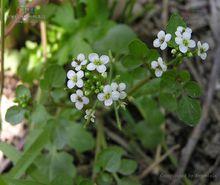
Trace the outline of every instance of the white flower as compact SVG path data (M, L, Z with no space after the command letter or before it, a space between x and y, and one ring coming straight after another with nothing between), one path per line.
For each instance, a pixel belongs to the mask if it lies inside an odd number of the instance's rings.
M202 45L200 41L199 40L197 44L198 48L198 56L200 56L202 60L205 60L207 57L207 53L206 53L209 49L209 44L207 43L203 43Z
M70 89L74 88L76 86L80 88L83 87L83 83L84 84L82 79L84 76L84 72L82 71L78 71L77 73L72 70L69 70L67 73L67 78L69 79L67 83L67 87Z
M196 44L194 40L191 40L191 34L187 32L186 32L181 36L183 37L176 37L175 40L176 44L180 45L179 46L179 50L183 53L187 53L187 52L189 48L193 48L197 45Z
M87 61L84 54L80 54L78 55L76 60L72 61L71 65L73 66L71 67L74 67L76 71L82 70L81 69L82 66L87 64Z
M191 35L192 33L192 29L188 27L187 28L181 27L183 26L178 26L177 31L176 30L175 35L178 37L182 37L183 35L183 34L187 33Z
M115 102L116 101L120 99L125 99L127 95L126 91L125 93L126 85L127 84L123 83L118 84L114 82L111 84L112 92L112 98Z
M167 48L167 42L168 42L170 41L172 37L171 34L168 33L167 35L164 31L160 31L157 35L158 38L154 40L153 45L155 46L153 47L159 48L159 46L161 50L163 50Z
M164 71L165 72L167 70L167 66L166 65L160 56L157 61L152 61L151 64L151 68L155 70L155 73L156 77L161 77Z
M95 112L93 109L87 109L86 111L86 115L83 117L87 120L89 120L94 123L95 121L95 114L94 116Z
M89 59L90 63L87 65L87 69L91 71L96 70L100 73L104 73L106 70L106 66L105 66L109 61L109 57L105 55L103 55L99 57L98 54L94 53L90 53L92 54L89 54Z
M100 101L104 101L105 106L111 106L113 102L112 93L112 89L110 85L106 85L105 87L104 85L103 93L99 93L97 96L98 100Z
M73 103L75 103L76 108L79 110L80 110L85 106L83 105L87 105L89 103L89 99L85 96L83 95L83 91L81 90L77 90L76 93L71 95L70 98Z

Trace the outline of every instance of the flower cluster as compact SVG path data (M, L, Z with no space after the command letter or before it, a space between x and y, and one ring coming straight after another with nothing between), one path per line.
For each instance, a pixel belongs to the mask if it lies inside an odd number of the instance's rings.
M178 26L176 31L175 34L175 38L173 38L175 45L171 43L172 39L172 35L170 33L166 33L162 30L157 34L157 38L155 39L153 43L154 47L159 48L164 51L168 46L172 48L171 53L175 56L180 58L198 56L204 61L207 57L207 51L209 50L209 46L207 42L202 44L201 41L197 41L197 47L198 48L194 49L196 47L196 43L192 38L192 29L188 27L187 28L180 26ZM151 63L151 67L155 72L155 76L157 77L161 77L163 73L167 70L167 66L166 64L160 56L156 61L152 61Z
M103 102L105 106L109 107L115 102L119 102L126 98L127 95L125 91L126 87L126 84L113 82L110 84L106 83L109 81L107 73L107 66L110 61L110 59L107 55L103 55L99 56L98 54L94 53L89 54L87 58L84 54L80 53L71 63L72 70L71 68L67 73L67 86L69 90L70 88L71 94L70 99L75 105L78 110L82 110L85 106L87 108L85 112L86 112L85 119L94 122L95 118L95 111L93 106L91 109L91 106L97 98L101 102Z

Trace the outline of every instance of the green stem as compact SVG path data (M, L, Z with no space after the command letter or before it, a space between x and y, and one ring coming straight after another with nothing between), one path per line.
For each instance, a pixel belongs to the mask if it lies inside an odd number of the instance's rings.
M2 98L4 86L4 44L5 40L4 35L5 30L3 29L5 29L4 26L5 22L4 21L4 13L5 15L4 8L4 0L1 0L1 40L0 38L1 42L1 82L0 97L0 106L1 108ZM0 113L0 118L2 124L2 120L1 115ZM0 125L0 131L1 129L1 123Z
M121 130L122 129L121 122L120 120L118 111L116 103L114 101L114 107L115 115L117 123L119 130Z
M128 96L131 96L132 95L138 90L146 83L151 79L148 77L145 78L137 83L137 84L132 87L128 93Z

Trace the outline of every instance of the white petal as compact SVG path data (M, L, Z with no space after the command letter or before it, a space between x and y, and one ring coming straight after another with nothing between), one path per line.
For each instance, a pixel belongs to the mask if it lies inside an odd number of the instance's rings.
M83 95L83 91L79 89L76 91L76 94L80 97L84 96Z
M162 29L157 35L159 39L164 39L165 35L165 33Z
M88 98L84 96L83 98L82 96L83 104L87 104L86 105L89 103L89 99Z
M72 80L68 80L67 82L67 86L70 90L71 89L76 86L75 85L75 84Z
M89 60L92 62L96 61L94 60L99 60L99 58L98 54L94 53L90 53L92 54L89 54Z
M106 55L102 55L100 58L101 61L105 64L107 64L109 61L109 57Z
M209 44L208 43L204 43L202 46L205 51L208 51L209 49Z
M186 53L188 51L188 47L187 47L184 45L180 45L179 48L182 53Z
M191 33L187 32L184 32L183 34L183 38L189 40L191 39Z
M75 104L76 108L79 110L81 110L83 108L84 104L81 102L77 101Z
M112 89L110 85L105 85L107 86L104 86L103 92L106 93L111 93L112 91Z
M171 34L166 34L165 39L166 42L169 42L170 41L172 37Z
M202 46L201 42L199 40L197 43L197 47L200 49Z
M194 48L196 46L196 42L194 40L190 40L189 42L189 46L190 48Z
M104 101L104 93L99 93L97 96L98 100L100 101Z
M183 38L177 37L175 39L176 44L180 45L181 43L182 45L183 40L181 39Z
M165 72L167 70L167 66L164 64L162 65L161 66L162 70Z
M80 79L84 76L84 72L82 71L78 71L77 74L76 74L78 79Z
M72 61L71 66L73 67L77 67L78 65L76 61Z
M73 70L69 70L67 73L67 77L68 79L72 79L75 75L76 74Z
M153 43L153 46L156 48L160 47L161 44L159 39L155 39Z
M111 82L111 87L113 91L116 91L118 87L118 84L114 82L112 84Z
M112 98L115 102L116 101L119 99L120 95L121 94L117 91L113 91L112 94Z
M97 68L96 68L99 73L104 73L106 70L106 66L104 65L99 65L101 66L97 66Z
M156 77L161 77L163 73L163 71L159 69L156 69L155 72Z
M83 60L81 63L81 65L86 65L87 64L87 60Z
M120 93L120 99L125 99L127 95L127 93L123 91Z
M176 30L175 35L180 38L182 37L182 36L181 32L177 31Z
M80 61L86 60L85 59L85 55L81 53L77 56L77 60Z
M93 63L89 63L87 66L87 69L91 71L95 70L96 68L96 67Z
M106 100L104 102L105 106L111 106L113 102L113 100L111 99Z
M118 89L119 87L119 91L124 91L126 88L126 84L124 83L120 83Z
M80 65L75 68L76 71L80 71L81 70L81 66Z
M192 33L192 29L188 27L185 29L185 33L186 32L191 34Z
M72 94L70 97L70 99L72 102L76 102L77 96L76 94Z
M179 26L178 25L177 30L178 32L182 32L184 28L185 27Z
M82 79L78 79L78 82L77 80L76 86L80 88L83 87L84 84Z
M205 53L203 53L200 55L202 60L205 60L207 58L207 54Z
M167 47L167 43L165 42L164 41L160 48L161 50L165 50Z
M158 62L156 61L152 61L151 63L151 67L152 69L156 69L158 66Z
M158 63L160 66L164 64L163 60L160 56L158 59Z

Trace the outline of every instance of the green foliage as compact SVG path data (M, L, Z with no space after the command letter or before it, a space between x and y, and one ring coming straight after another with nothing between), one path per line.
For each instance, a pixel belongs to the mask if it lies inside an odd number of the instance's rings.
M120 173L124 175L130 175L137 169L137 165L136 161L127 159L122 159L121 164L119 171L119 173Z
M47 90L51 88L58 88L63 86L65 81L66 75L66 73L63 68L57 65L53 65L51 66L50 67L46 69L44 77L41 81L41 88Z
M176 46L175 39L175 33L177 29L178 26L181 26L186 27L186 24L183 19L179 14L173 14L170 18L168 22L168 24L166 28L166 32L171 34L172 36L172 40L170 41L170 45L172 46Z
M123 154L125 153L123 149L122 148L113 146L114 147L109 147L101 152L98 157L98 161L97 164L105 170L112 173L116 172L120 169L121 163L121 159Z
M192 99L188 97L182 97L178 103L178 108L177 112L180 119L186 123L190 125L194 125L198 123L201 116L201 109L200 102L198 100Z
M25 39L25 45L19 52L20 63L17 69L17 74L26 85L19 85L16 89L16 105L8 109L5 120L14 125L26 120L30 131L25 141L24 151L20 152L10 145L0 142L0 150L12 161L14 166L6 176L0 177L0 184L19 185L74 185L114 185L141 185L136 176L139 172L137 156L133 156L136 151L130 145L139 146L144 149L154 149L165 140L165 133L162 129L165 119L166 113L171 113L188 125L193 126L197 124L201 116L200 97L202 93L200 86L195 81L191 81L189 72L178 69L178 65L182 62L182 58L177 58L175 62L169 64L169 70L165 72L161 78L156 78L151 68L151 62L158 59L160 55L157 50L148 48L146 44L139 39L133 29L122 22L118 23L108 18L113 13L109 9L105 0L76 0L72 5L70 1L58 5L50 3L36 10L40 15L45 16L47 25L47 40L46 57L44 49L39 42L41 37L35 33L33 38ZM87 55L93 52L101 54L111 54L110 72L111 78L118 82L120 80L126 83L128 91L127 106L123 112L119 111L119 117L125 126L119 134L123 133L127 140L126 151L118 145L112 146L111 138L104 137L109 128L113 129L113 124L109 125L112 120L111 109L104 111L100 105L96 105L98 112L97 123L90 125L89 129L83 128L83 117L86 111L79 111L73 108L73 104L69 101L69 97L73 91L65 88L67 70L72 69L69 64L80 53ZM176 30L178 26L186 27L186 24L178 14L172 14L165 31L173 35L172 39L168 44L173 47L177 47L174 40ZM99 130L95 125L103 122L108 129ZM127 9L123 16L129 14L128 21L132 18ZM39 32L33 28L33 33ZM131 93L132 88L137 88ZM14 7L9 13L13 12Z
M21 123L25 116L26 110L18 106L15 106L11 107L8 109L5 117L6 121L14 125L19 124L17 123Z

